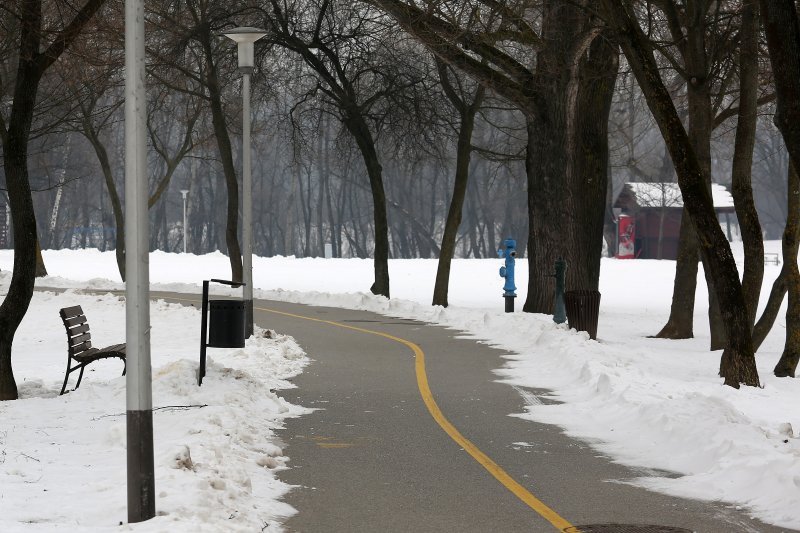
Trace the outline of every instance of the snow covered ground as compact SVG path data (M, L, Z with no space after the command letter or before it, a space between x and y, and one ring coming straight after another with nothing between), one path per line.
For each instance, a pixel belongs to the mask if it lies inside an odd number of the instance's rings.
M757 356L763 388L730 389L716 376L721 352L708 352L705 288L698 291L694 340L672 341L646 338L658 331L668 316L675 262L603 260L600 288L602 295L598 340L554 324L549 316L502 312L500 260L456 260L453 265L449 309L429 306L437 263L432 260L391 260L392 301L365 293L372 280L371 260L254 258L256 297L370 310L455 327L480 340L515 353L496 374L509 385L551 389L548 403L528 394L526 412L510 415L557 424L617 461L653 473L638 480L641 485L671 494L729 502L770 523L800 530L800 380L773 378L771 371L782 351L785 328L783 312ZM65 360L64 336L57 310L79 303L88 315L97 344L122 342L124 335L124 302L112 295L89 296L74 289L121 289L112 251L44 251L50 277L37 281L39 286L68 288L65 294L37 293L15 340L14 368L22 399L0 405L0 531L53 531L67 526L72 531L226 531L279 530L279 520L293 511L277 499L287 488L272 475L287 462L272 435L285 417L303 414L303 408L285 403L273 391L292 385L285 380L301 371L307 360L292 339L259 332L242 350L212 350L209 375L200 389L194 384L199 338L199 311L161 302L152 304L154 397L156 444L157 518L141 525L125 526L125 471L124 380L118 360L94 364L78 391L58 398ZM202 279L230 277L226 256L154 253L149 260L153 290L181 290L198 294ZM12 253L0 250L0 291L9 284ZM767 264L763 299L781 267ZM527 267L522 259L517 265L517 286L526 287ZM767 251L780 251L779 243L767 243ZM680 474L665 476L658 469Z

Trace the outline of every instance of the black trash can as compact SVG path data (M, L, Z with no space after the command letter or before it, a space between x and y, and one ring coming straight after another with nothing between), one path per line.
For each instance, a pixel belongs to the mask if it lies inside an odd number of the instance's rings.
M245 305L243 300L232 300L218 299L209 301L209 336L207 346L221 348L240 348L245 346L244 326L245 320Z
M593 290L572 290L565 292L565 306L569 327L581 331L585 331L589 333L591 339L596 340L597 333L600 299L601 295L599 291Z

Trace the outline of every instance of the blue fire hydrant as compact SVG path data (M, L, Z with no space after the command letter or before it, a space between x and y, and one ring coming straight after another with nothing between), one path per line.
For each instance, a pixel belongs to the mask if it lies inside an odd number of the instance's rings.
M515 261L516 253L516 241L510 237L504 240L505 251L502 248L498 250L498 256L505 259L505 265L501 267L499 273L501 277L505 278L505 283L503 287L504 292L503 296L505 300L505 312L514 312L514 300L516 297L516 288L514 280Z

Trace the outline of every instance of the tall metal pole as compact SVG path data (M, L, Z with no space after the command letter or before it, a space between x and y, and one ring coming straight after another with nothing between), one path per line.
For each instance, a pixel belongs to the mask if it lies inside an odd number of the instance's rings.
M244 301L245 307L245 338L250 337L253 332L253 290L252 267L252 187L251 164L251 147L250 130L251 126L250 95L250 77L254 69L254 42L266 35L264 30L251 27L238 27L223 33L237 43L238 61L239 70L243 76L242 96L243 100L243 134L242 145L243 181L242 194L243 226L242 230Z
M183 253L186 254L187 252L187 198L188 190L181 190L182 197L183 201Z
M126 327L127 361L126 396L128 522L140 522L155 517L155 501L150 344L149 284L148 183L146 163L146 116L144 0L125 0L125 209L126 233L125 237L126 255Z
M245 338L249 338L253 333L253 293L252 244L252 186L251 163L251 145L250 78L250 68L241 68L243 75L243 158L243 226L242 230L243 242L243 278L244 286L243 290L245 307Z

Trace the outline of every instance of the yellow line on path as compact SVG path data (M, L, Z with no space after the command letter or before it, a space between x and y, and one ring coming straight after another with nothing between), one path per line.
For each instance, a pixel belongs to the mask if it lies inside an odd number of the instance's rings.
M415 369L418 386L421 396L430 414L441 428L459 445L503 485L522 501L560 531L574 526L532 494L515 480L496 463L465 437L459 431L444 415L437 404L429 386L425 363L425 354L419 346L412 342L386 333L349 325L337 322L259 307L253 309L262 311L329 325L358 332L382 337L399 343L409 348L415 355ZM198 300L176 298L164 298L166 299L196 303Z
M409 348L415 355L415 368L418 387L423 400L430 414L442 429L460 446L511 492L560 531L574 526L532 494L515 480L496 463L459 432L457 428L444 416L436 402L430 389L425 364L425 355L422 349L413 342L385 333L331 321L264 308L256 307L257 310L325 324L337 327L382 337L402 344Z

